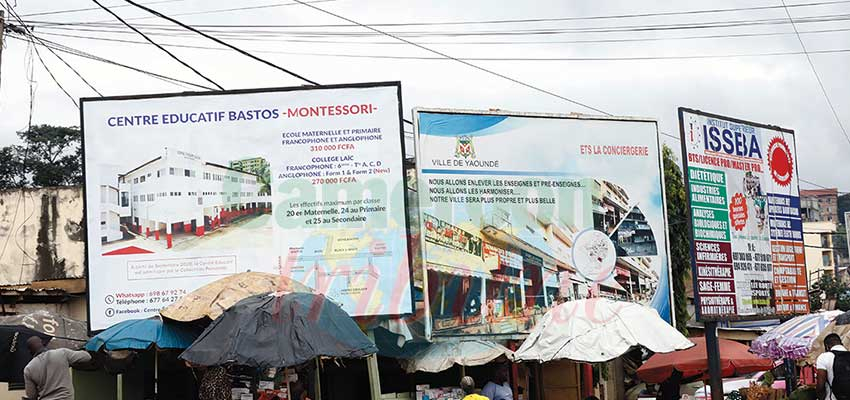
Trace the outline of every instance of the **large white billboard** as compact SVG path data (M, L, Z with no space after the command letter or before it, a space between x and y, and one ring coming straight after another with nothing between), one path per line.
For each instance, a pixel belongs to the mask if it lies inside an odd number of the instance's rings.
M90 328L96 331L127 319L148 317L193 289L228 275L246 271L279 273L304 283L340 304L351 315L398 315L412 312L405 209L400 83L381 83L224 92L83 99L81 108L84 152Z
M415 110L419 206L428 309L433 336L467 334L509 335L529 330L550 306L565 300L595 296L634 301L655 307L664 320L672 322L671 291L664 189L657 124L654 120L522 113L428 109Z
M755 319L784 315L808 313L808 292L797 171L798 166L793 131L680 107L679 116L685 179L689 202L693 237L691 243L692 268L697 316L699 320Z

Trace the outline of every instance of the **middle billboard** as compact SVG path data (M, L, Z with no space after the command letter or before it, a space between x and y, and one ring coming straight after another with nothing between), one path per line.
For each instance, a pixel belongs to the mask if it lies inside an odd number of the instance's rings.
M419 207L427 302L432 335L483 334L510 334L528 331L549 307L563 300L600 296L640 302L654 307L665 320L672 322L668 247L663 178L657 124L654 120L437 109L415 109Z

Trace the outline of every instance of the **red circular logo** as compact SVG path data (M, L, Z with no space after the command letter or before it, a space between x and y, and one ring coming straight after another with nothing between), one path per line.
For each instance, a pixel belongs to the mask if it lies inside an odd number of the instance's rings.
M790 149L782 137L774 137L770 142L768 148L768 160L772 178L779 186L786 186L790 185L792 179L794 167Z

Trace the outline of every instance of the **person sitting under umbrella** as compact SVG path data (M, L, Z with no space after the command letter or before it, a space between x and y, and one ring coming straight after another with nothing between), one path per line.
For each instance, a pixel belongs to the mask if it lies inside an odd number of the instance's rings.
M24 369L26 399L35 400L74 400L74 391L69 370L71 365L87 362L91 360L91 355L85 351L75 351L65 348L46 350L42 339L36 336L32 336L27 341L27 346L33 358Z
M472 377L468 376L464 376L460 382L460 386L465 396L462 400L490 400L489 398L476 393L475 383Z

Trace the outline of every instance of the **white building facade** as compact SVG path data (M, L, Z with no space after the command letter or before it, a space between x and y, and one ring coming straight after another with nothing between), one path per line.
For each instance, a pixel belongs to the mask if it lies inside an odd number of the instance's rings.
M188 234L202 236L240 217L271 212L271 196L261 194L257 175L214 163L203 161L199 155L180 150L165 148L163 154L119 177L117 194L121 225L135 234L167 240L167 249L172 247L173 234ZM112 241L113 236L107 236L107 241Z

